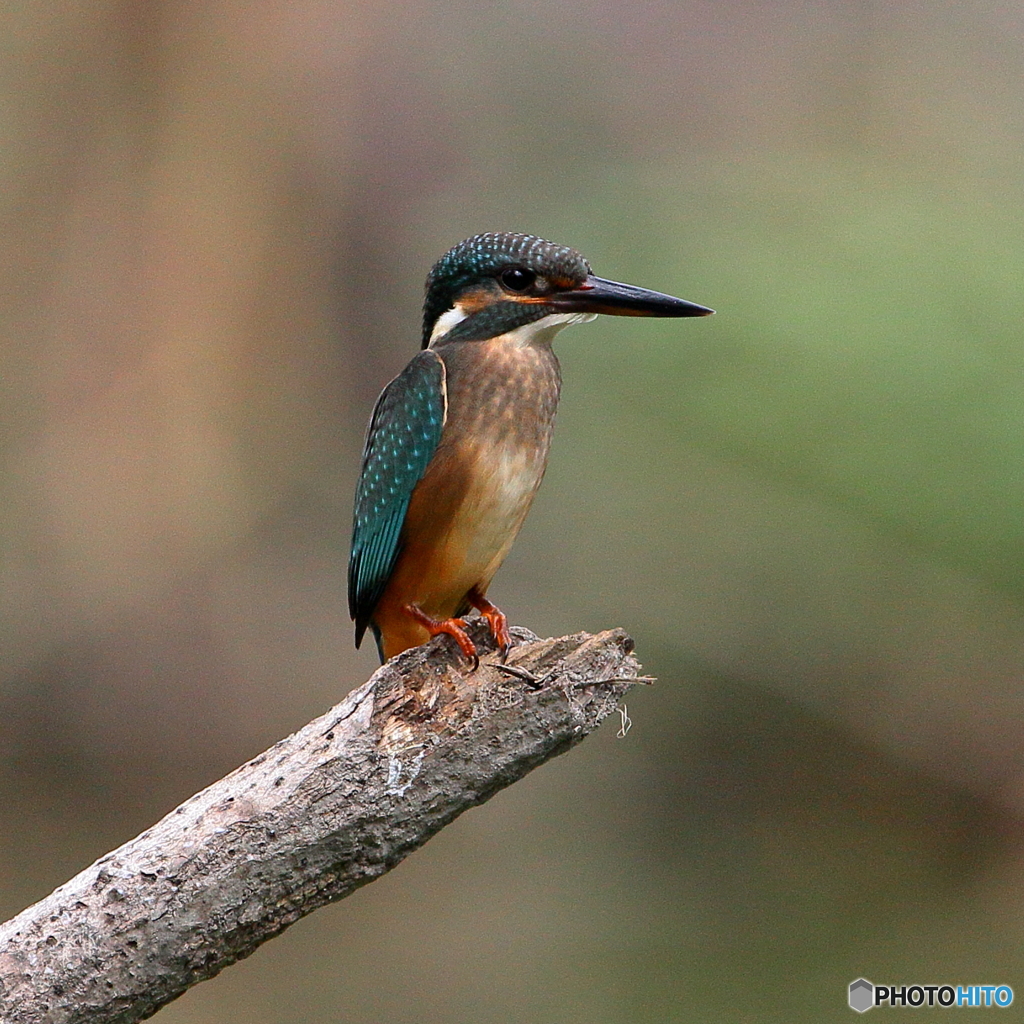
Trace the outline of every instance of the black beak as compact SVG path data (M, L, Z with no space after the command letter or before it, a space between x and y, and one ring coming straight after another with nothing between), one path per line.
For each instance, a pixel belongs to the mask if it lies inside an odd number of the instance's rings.
M626 316L681 317L705 316L714 313L713 309L665 294L622 283L615 282L590 275L576 288L546 297L543 302L565 312L584 312Z

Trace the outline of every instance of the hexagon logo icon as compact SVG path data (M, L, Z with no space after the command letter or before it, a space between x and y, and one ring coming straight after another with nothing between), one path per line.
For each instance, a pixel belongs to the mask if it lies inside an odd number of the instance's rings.
M848 1000L850 1008L860 1013L867 1012L874 1004L874 985L862 977L849 984Z

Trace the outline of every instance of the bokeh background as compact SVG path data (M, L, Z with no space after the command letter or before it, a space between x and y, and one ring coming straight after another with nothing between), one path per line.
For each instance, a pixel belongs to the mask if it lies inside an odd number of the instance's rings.
M372 651L353 652L344 589L351 497L365 422L377 392L417 349L422 278L440 252L477 230L526 230L581 248L600 274L679 294L720 310L704 321L603 320L559 337L566 388L549 476L519 543L491 591L513 620L546 635L624 625L658 684L627 701L633 730L618 740L613 726L454 824L387 877L312 917L159 1013L165 1024L590 1024L848 1020L847 983L1009 983L1024 1004L1024 574L1024 12L1014 3L601 0L539 3L180 0L20 1L0 13L1 277L0 912L14 913L208 783L335 702L375 666Z

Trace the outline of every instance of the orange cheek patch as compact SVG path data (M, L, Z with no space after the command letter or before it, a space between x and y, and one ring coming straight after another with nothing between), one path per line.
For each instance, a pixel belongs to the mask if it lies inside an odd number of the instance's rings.
M465 292L459 296L457 304L466 316L479 312L497 300L498 296L492 288L485 285Z

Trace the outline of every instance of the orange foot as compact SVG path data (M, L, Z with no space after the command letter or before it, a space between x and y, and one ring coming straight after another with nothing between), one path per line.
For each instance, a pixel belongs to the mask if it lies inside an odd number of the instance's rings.
M467 595L467 599L487 620L491 634L499 648L501 661L504 662L512 643L505 614L487 599L478 587L473 587Z
M447 634L455 640L464 655L472 664L472 671L476 670L479 665L479 657L474 643L465 631L465 620L458 618L451 618L443 620L438 620L429 616L414 604L403 605L403 611L426 628L432 637L441 634Z

